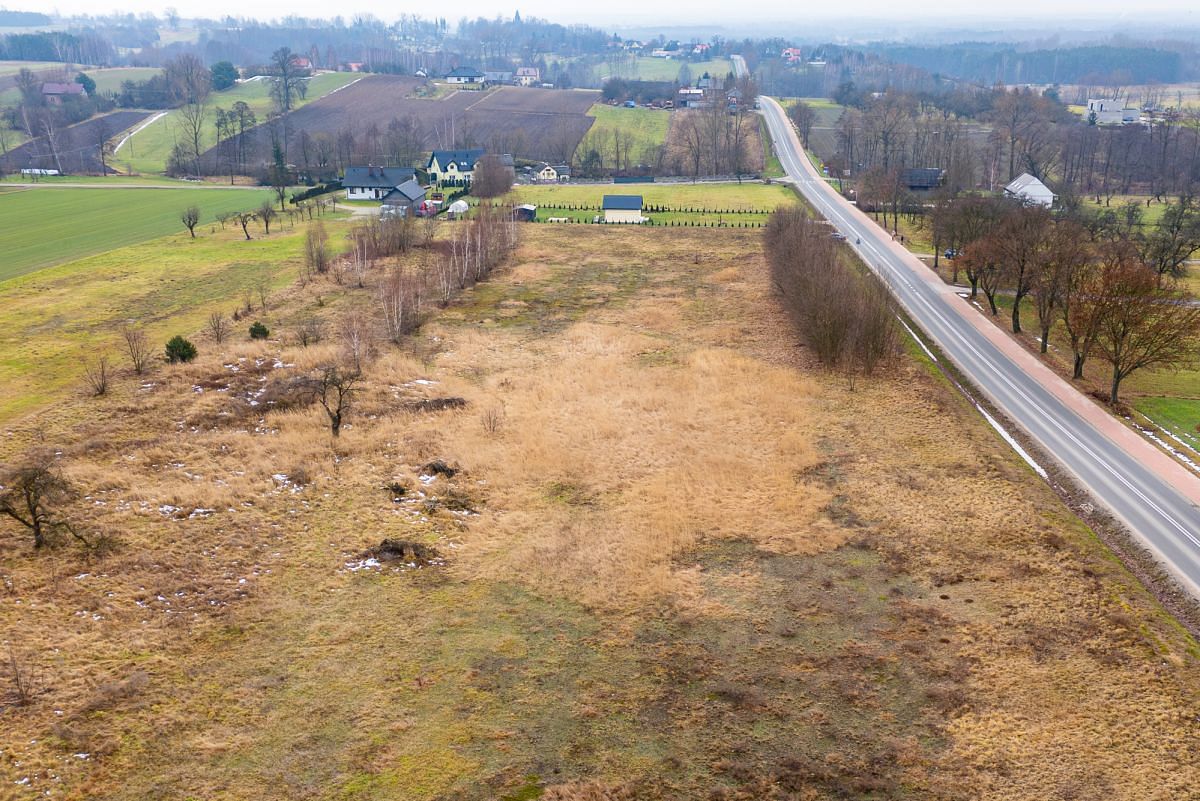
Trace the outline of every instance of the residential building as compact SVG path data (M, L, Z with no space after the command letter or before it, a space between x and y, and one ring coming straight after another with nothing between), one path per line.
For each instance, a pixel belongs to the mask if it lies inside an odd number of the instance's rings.
M522 86L536 86L540 81L540 70L536 67L519 67L516 71L516 83Z
M1138 113L1136 109L1126 109L1123 100L1106 98L1089 98L1085 109L1082 113L1083 118L1098 124L1126 124L1138 121Z
M609 223L630 223L641 224L645 219L642 215L643 197L639 195L603 195L602 208L604 215L604 222Z
M934 189L941 185L944 180L944 171L939 168L909 168L902 171L901 180L908 189L917 191Z
M799 63L802 59L801 48L790 47L782 50L781 55L782 60L789 64L794 64Z
M1028 205L1040 205L1048 208L1052 206L1056 197L1054 193L1041 181L1028 173L1023 173L1006 186L1004 190L1005 195L1019 200Z
M415 170L411 168L369 166L350 167L346 168L342 181L347 200L382 200L389 192L415 178Z
M446 76L447 83L459 85L483 85L485 77L483 72L471 67L457 67L449 72Z
M510 71L484 71L484 82L490 85L506 85L514 83L513 73Z
M533 180L538 183L565 183L569 182L571 173L569 165L560 164L558 165L552 165L543 161L535 167L533 173Z
M382 198L381 213L399 216L408 216L421 207L425 199L425 189L413 178L387 192Z
M65 97L85 97L86 93L82 85L74 82L67 83L45 82L41 88L41 93L47 104L61 106Z
M476 163L484 154L484 149L464 149L462 150L436 150L432 152L427 167L431 183L437 184L460 185L465 185L470 183Z

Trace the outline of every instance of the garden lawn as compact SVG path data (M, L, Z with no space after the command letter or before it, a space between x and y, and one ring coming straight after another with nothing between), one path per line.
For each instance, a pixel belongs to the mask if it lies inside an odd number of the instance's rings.
M113 157L110 163L115 167L130 172L160 173L165 171L168 158L180 134L178 112L173 110L151 124L134 136ZM243 82L225 91L212 93L209 100L211 108L208 121L204 127L204 139L201 144L204 150L216 145L213 121L217 107L228 111L237 101L245 102L254 112L259 122L263 123L274 105L270 95L270 83L266 80L253 80ZM323 73L311 78L305 99L297 101L297 108L318 99L362 77L351 73Z
M615 107L604 104L595 104L587 114L597 120L576 149L577 158L593 147L607 157L613 132L632 135L631 153L634 159L645 161L642 154L651 153L665 145L668 131L670 111L656 109Z
M30 189L0 194L0 251L6 255L0 265L0 282L56 264L184 230L179 219L180 212L192 204L201 208L201 229L211 224L219 213L254 209L274 195L268 190L227 189L145 189L67 188Z

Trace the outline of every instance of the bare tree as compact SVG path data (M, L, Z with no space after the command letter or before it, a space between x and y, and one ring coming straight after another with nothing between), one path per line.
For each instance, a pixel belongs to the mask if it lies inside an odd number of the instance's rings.
M361 378L361 374L357 369L348 370L331 365L323 368L321 374L316 382L316 397L326 412L330 422L331 432L334 437L339 436L345 415L350 407L352 399L357 390L356 386Z
M275 210L273 204L269 201L264 201L257 211L254 216L262 222L264 226L265 235L269 235L271 221L279 215Z
M352 373L361 374L363 367L370 358L374 339L373 327L369 318L357 310L351 310L340 320L339 329L344 355L351 367Z
M1068 220L1055 225L1049 234L1035 266L1030 283L1030 294L1034 301L1040 330L1040 350L1043 354L1048 352L1050 334L1057 317L1061 314L1067 303L1067 297L1073 277L1078 274L1092 258L1087 233L1082 227Z
M298 66L295 56L288 47L283 47L273 52L271 59L273 75L271 93L279 113L284 114L292 110L296 100L300 95L300 86L304 80L304 71Z
M196 238L194 230L200 219L200 210L198 206L192 205L183 210L180 215L180 220L189 232L192 238Z
M102 355L93 362L89 361L85 362L85 382L90 393L97 397L105 395L108 389L110 374L107 357Z
M0 478L0 514L14 520L26 529L33 539L34 547L40 549L50 544L50 535L59 530L65 530L86 544L86 539L79 535L60 512L61 507L70 503L77 493L61 472L51 451L44 449L31 453L23 464L5 471Z
M816 121L817 115L815 109L805 101L798 101L789 109L788 114L794 124L801 139L804 148L809 148L810 135Z
M422 288L420 279L412 273L401 268L393 268L380 285L377 295L377 299L383 316L385 330L392 341L398 343L419 324L421 305Z
M127 325L122 327L121 332L125 349L135 374L142 375L146 370L152 357L151 347L144 331Z
M493 154L489 154L480 158L476 166L471 183L471 194L483 198L497 197L505 194L511 189L514 179L513 170L503 164L499 156Z
M322 222L318 221L308 227L305 239L305 266L308 274L324 274L329 270L330 257L328 242L328 235Z
M315 316L308 316L301 320L297 328L297 340L302 346L306 347L312 344L319 343L323 337L324 329L321 319Z
M210 334L215 342L220 344L229 333L231 327L230 323L223 313L218 311L210 314L207 325Z
M249 225L257 218L257 213L250 211L243 211L232 216L239 224L243 231L246 240L249 241L251 237L248 230ZM270 213L274 214L273 207Z
M202 174L200 158L204 150L203 143L203 132L209 117L209 105L207 101L207 95L193 102L189 102L179 107L176 116L180 130L183 147L190 162L190 170L192 174L198 176Z

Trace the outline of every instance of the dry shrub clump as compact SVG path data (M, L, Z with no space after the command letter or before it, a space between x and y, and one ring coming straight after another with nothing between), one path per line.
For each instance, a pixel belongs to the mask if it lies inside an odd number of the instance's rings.
M773 211L765 233L765 247L771 270L771 278L785 309L805 341L815 352L824 365L844 369L851 375L858 372L871 376L879 363L895 353L898 342L894 304L888 291L874 275L849 265L832 237L830 226L809 217L799 206Z

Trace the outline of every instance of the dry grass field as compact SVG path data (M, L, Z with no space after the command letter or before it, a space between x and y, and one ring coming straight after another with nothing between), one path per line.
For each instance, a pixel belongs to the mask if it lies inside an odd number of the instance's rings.
M77 517L117 539L108 554L89 557L70 546L36 554L12 527L0 528L0 705L0 796L84 799L838 799L1180 799L1200 786L1198 647L1055 497L915 355L898 356L885 376L855 385L815 369L772 301L757 232L527 226L512 267L446 308L403 347L381 344L341 437L331 439L320 407L274 408L265 403L281 382L334 356L335 337L304 349L290 340L203 342L197 362L120 380L107 398L66 397L50 412L3 431L4 459L40 442L61 448L64 470L85 493ZM316 282L279 291L265 322L281 333L309 313L335 321L369 304L370 292ZM365 555L386 536L434 548L405 562L371 562ZM31 678L31 704L13 706L11 665ZM453 396L467 404L451 411L421 411L416 401Z

